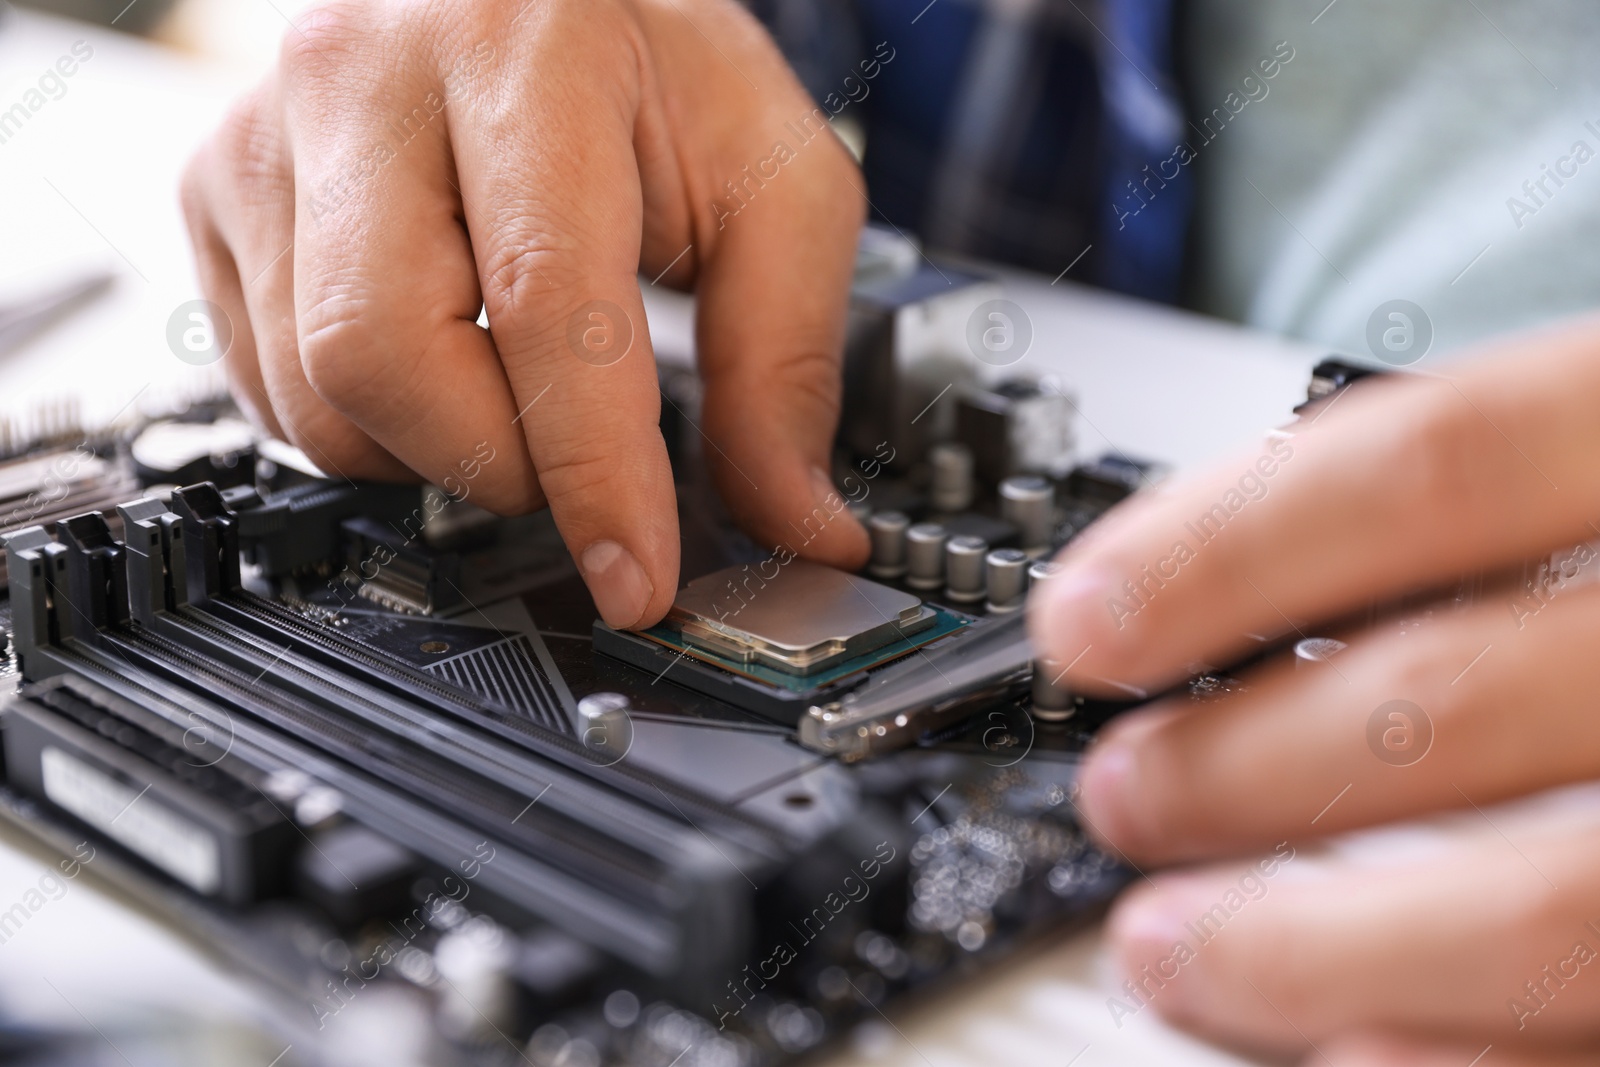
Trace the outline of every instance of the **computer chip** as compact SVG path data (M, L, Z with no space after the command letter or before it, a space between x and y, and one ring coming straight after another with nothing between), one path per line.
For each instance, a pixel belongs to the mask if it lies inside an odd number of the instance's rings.
M794 559L784 566L768 568L771 576L752 566L728 568L691 581L679 594L666 623L689 645L741 665L764 666L796 676L809 676L906 640L935 625L937 613L915 596L824 565Z
M728 568L693 580L679 595L667 620L642 631L617 631L597 620L593 629L595 649L662 678L780 722L794 724L811 704L839 698L871 671L963 629L971 618L863 578L821 565L793 560L779 568L769 564Z

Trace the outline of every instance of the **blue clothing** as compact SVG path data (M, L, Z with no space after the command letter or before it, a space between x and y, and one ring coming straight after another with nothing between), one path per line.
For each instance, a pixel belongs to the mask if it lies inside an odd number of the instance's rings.
M1016 263L1054 276L1071 266L1070 278L1169 303L1178 298L1193 191L1190 169L1167 163L1186 134L1173 50L1173 0L764 0L753 3L819 103L831 99L865 129L864 166L874 217L920 237L929 249ZM863 87L858 60L888 53L894 54Z

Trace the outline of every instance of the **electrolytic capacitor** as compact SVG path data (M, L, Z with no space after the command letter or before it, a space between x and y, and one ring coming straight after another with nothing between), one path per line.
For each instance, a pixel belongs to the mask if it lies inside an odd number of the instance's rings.
M934 509L945 512L957 512L966 510L972 504L974 455L966 445L947 441L933 446L929 453L932 475L930 498Z
M945 546L948 536L945 527L937 523L920 523L910 527L907 533L907 585L919 589L936 589L944 584Z
M582 697L577 703L579 742L593 753L602 755L615 763L631 749L633 736L633 724L629 713L631 709L628 697L617 692L597 692Z
M1053 577L1061 571L1062 565L1051 560L1040 559L1033 562L1028 569L1029 584L1030 588L1040 582L1045 581Z
M988 552L988 543L980 537L964 535L951 538L945 545L946 596L952 601L965 602L984 599L986 589L986 559Z
M1023 475L1008 478L1001 482L999 489L1002 517L1019 528L1023 548L1033 553L1050 548L1055 524L1054 487L1047 479L1037 476Z
M1016 610L1023 605L1027 588L1028 555L1021 550L1013 548L1001 548L989 552L986 561L987 610L994 613L1002 613Z
M910 523L906 515L897 511L884 511L873 514L868 522L872 553L869 571L875 576L887 578L898 577L906 572L906 536Z
M1059 722L1070 718L1076 710L1076 702L1071 692L1056 681L1064 672L1060 665L1048 660L1035 660L1032 684L1032 714L1036 719L1047 722Z

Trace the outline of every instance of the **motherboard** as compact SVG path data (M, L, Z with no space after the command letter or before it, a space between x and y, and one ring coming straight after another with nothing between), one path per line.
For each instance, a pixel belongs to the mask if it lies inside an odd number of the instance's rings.
M703 468L692 370L662 370L662 432L674 461L686 581L664 622L637 632L603 625L548 514L497 518L452 488L364 484L326 477L291 448L260 438L223 397L102 430L67 427L1 441L3 771L0 811L12 835L30 838L130 898L261 986L304 1051L330 1026L397 997L429 1021L430 1061L573 1067L764 1067L819 1053L908 1000L1094 918L1131 873L1092 845L1074 816L1074 765L1099 725L1121 708L1065 693L1029 665L997 672L956 699L906 700L890 714L861 718L859 706L876 681L939 670L933 657L1016 629L1030 584L1050 580L1050 556L1121 499L1162 476L1159 464L1115 453L1085 462L1073 447L1073 398L1051 381L975 375L934 397L914 325L968 312L914 268L859 279L846 380L895 399L846 409L834 463L840 497L872 534L872 562L852 575L749 540L728 520ZM985 278L963 277L967 304L992 296ZM1196 700L1234 683L1210 675L1191 684Z

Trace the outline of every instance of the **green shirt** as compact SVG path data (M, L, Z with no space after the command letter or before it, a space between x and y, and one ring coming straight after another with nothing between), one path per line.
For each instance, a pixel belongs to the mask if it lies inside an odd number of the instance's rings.
M1197 121L1221 107L1230 120L1193 132L1198 193L1194 301L1200 309L1348 352L1367 353L1368 321L1380 306L1396 298L1415 302L1432 321L1434 358L1489 336L1595 307L1600 301L1600 7L1592 0L1344 0L1285 3L1265 0L1195 0L1189 18L1191 100ZM1270 82L1244 80L1285 41L1294 56Z

